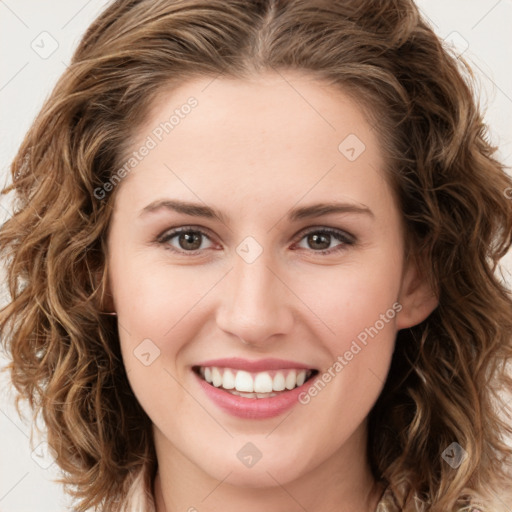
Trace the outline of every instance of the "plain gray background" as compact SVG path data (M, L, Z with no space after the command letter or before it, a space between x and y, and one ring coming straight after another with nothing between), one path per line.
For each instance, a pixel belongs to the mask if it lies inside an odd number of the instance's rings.
M0 0L0 162L0 184L5 183L10 162L38 110L70 60L71 55L85 29L109 2L105 0L62 0L47 2L32 0ZM512 161L512 0L422 0L417 3L438 35L470 61L481 85L483 105L488 107L486 117L493 143L500 147L498 155L510 168ZM4 373L0 378L0 512L62 512L68 500L63 494L59 485L51 481L59 475L57 469L46 449L43 438L35 438L33 451L29 445L30 423L19 419L13 408L11 389L7 377ZM510 284L512 272L512 257L510 253L504 261L504 274ZM0 204L0 221L6 217L6 204ZM0 366L5 365L5 359L0 356Z

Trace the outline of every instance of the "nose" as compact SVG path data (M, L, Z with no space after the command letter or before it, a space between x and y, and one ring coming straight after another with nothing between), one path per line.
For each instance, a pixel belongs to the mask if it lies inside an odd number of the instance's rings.
M248 263L236 254L234 267L227 277L216 317L217 325L223 331L243 340L246 344L256 347L263 347L277 340L280 335L284 335L290 332L293 322L292 306L291 302L293 295L287 287L283 279L276 270L269 265L270 261L265 255L265 250L255 262Z

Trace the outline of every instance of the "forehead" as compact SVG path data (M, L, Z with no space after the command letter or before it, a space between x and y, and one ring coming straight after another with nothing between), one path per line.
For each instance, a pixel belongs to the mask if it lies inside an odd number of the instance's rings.
M383 156L376 133L359 106L351 97L340 90L306 74L288 73L268 73L251 79L211 78L207 77L190 80L172 89L163 89L153 102L143 124L135 130L130 148L132 152L150 144L151 149L123 182L135 181L139 196L152 195L172 187L182 177L180 187L189 186L188 194L209 188L216 196L225 192L226 186L237 189L238 194L273 193L285 187L296 200L309 188L321 183L324 188L337 187L341 192L350 181L352 189L366 187L372 179L383 179Z
M220 77L206 77L191 79L172 89L164 87L154 99L145 118L145 122L134 133L140 140L146 135L158 129L159 125L172 119L174 113L178 115L171 123L173 133L169 140L194 131L198 140L207 133L206 142L220 132L231 135L233 142L246 142L245 151L250 150L251 136L268 134L274 141L296 140L309 134L326 136L332 135L335 141L348 130L359 131L361 138L370 139L368 131L373 131L372 123L367 119L358 104L345 92L316 77L296 71L269 72L247 79ZM197 105L190 110L185 104L192 99ZM180 122L185 118L189 119L186 124ZM177 130L178 125L186 125Z

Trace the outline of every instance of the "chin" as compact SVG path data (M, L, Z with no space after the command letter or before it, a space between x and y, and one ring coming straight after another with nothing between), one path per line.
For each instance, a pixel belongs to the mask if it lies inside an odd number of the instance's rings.
M226 450L217 457L208 456L208 466L203 465L206 461L202 459L203 470L216 480L223 481L228 484L239 487L257 489L273 487L279 484L284 485L299 478L308 472L307 463L299 447L287 450L284 446L279 450L268 448L262 450L261 456L258 460L258 453L249 442L240 449L237 442L237 447L234 452ZM265 452L271 454L270 458L265 456ZM298 459L303 461L298 466ZM251 460L249 454L254 458Z
M265 467L261 460L254 468L247 468L233 467L231 474L226 479L226 474L216 476L217 481L225 479L225 483L241 488L252 489L261 489L274 487L277 485L285 485L303 475L292 467L285 467L281 464L267 464ZM289 466L293 466L292 462Z

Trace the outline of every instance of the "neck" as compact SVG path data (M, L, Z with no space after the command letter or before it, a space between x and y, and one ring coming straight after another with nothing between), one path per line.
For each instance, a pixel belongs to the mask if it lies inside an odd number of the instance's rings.
M225 512L261 512L262 508L266 512L301 512L305 510L317 512L374 512L384 489L373 477L366 459L365 436L350 444L350 449L343 447L319 466L289 482L280 482L279 475L275 475L268 471L268 485L256 487L241 486L232 484L229 471L220 481L207 474L167 442L158 437L161 433L155 431L155 437L159 467L154 484L156 512L175 512L180 511L199 512L211 512L221 510ZM360 456L362 447L365 456Z

